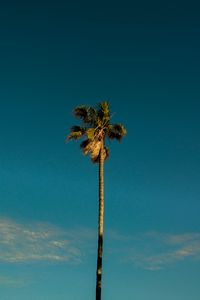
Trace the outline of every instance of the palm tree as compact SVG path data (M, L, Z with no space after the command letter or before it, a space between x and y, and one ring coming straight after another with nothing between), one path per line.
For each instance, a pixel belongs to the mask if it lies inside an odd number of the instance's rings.
M119 141L126 135L126 131L125 127L121 124L116 124L112 125L110 122L111 117L108 102L102 102L98 104L97 109L89 106L79 106L74 109L74 116L82 121L82 126L73 126L67 139L68 140L86 138L81 142L80 147L85 155L89 154L93 163L99 163L99 204L98 227L98 246L97 259L96 282L96 300L101 300L102 272L102 265L103 243L104 221L104 161L108 158L109 154L109 150L105 145L105 140L107 139L111 140L115 139Z

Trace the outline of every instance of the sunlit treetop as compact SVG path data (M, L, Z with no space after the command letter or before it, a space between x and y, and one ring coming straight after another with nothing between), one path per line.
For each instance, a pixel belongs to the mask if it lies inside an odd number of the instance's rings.
M90 155L92 162L97 163L99 162L99 157L102 141L104 144L104 159L107 159L109 156L109 151L105 144L105 139L113 140L115 139L120 142L126 134L126 130L124 126L119 123L115 124L111 124L111 116L108 102L104 101L99 103L96 108L89 106L82 105L76 107L73 112L75 117L81 120L81 126L76 125L71 127L70 133L67 138L68 141L73 139L77 140L81 138L84 138L80 145L81 149L85 155L88 154Z

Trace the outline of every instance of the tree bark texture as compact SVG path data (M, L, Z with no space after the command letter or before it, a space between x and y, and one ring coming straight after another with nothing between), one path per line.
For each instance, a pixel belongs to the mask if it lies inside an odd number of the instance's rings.
M100 151L99 170L99 207L98 226L98 244L97 261L96 280L96 300L101 300L101 296L102 278L102 265L103 245L103 241L104 221L104 154L103 156L104 148L104 141L102 140L101 150Z

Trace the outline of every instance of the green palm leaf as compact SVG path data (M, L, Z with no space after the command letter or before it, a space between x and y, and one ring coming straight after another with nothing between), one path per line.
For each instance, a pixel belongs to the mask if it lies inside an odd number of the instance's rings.
M79 118L80 119L86 124L92 125L92 126L96 124L97 120L97 114L95 109L89 106L85 106L81 105L83 106L79 106L74 109L74 113L75 117Z
M98 110L98 115L100 119L105 126L106 122L107 124L110 118L109 103L107 102L102 102L98 104L99 109Z
M72 126L70 132L70 133L67 138L67 140L76 139L78 139L82 137L85 133L85 128L78 126L74 125L76 126Z
M107 132L107 137L110 139L117 139L115 140L121 141L126 134L127 133L125 127L121 124L116 124L112 125L109 125Z

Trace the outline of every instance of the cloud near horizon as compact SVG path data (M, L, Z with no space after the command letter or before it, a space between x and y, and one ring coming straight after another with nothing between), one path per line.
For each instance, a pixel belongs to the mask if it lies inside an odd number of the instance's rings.
M135 265L140 267L144 269L154 271L163 269L177 262L183 261L187 259L200 260L200 233L195 233L171 234L156 232L148 232L137 236L137 242L135 242L135 246L129 252L127 260Z
M4 276L0 275L0 286L4 286L5 288L5 286L9 287L20 288L26 286L28 281L21 278L19 278L8 276Z
M88 229L64 230L48 223L41 223L37 222L29 224L20 223L7 218L0 218L0 262L6 263L35 262L39 261L58 262L79 263L83 260L84 253L80 250L84 248L83 243L93 236L93 232Z

